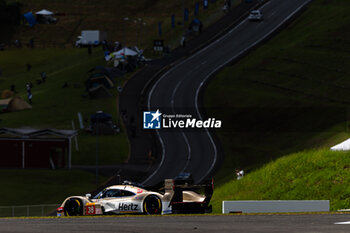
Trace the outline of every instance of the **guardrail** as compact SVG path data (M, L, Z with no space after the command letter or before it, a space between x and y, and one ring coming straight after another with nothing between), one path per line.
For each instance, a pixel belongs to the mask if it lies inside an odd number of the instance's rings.
M44 204L40 205L28 205L8 206L0 206L0 217L26 217L43 216L47 216L53 213L60 204Z
M283 213L292 212L328 212L330 209L329 204L329 200L264 200L258 200L256 201L223 201L222 209L222 213L226 214L229 213L278 213L285 212Z

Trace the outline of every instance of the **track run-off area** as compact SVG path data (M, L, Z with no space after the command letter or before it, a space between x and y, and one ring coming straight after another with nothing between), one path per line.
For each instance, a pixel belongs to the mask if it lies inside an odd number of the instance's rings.
M163 216L110 216L102 217L46 218L18 218L0 219L0 233L41 233L82 232L86 233L99 232L151 232L155 233L172 232L242 232L246 233L255 232L268 233L275 232L284 233L301 232L306 233L310 232L325 233L333 233L350 232L350 214L326 213L320 214L280 214L276 215L272 214L266 215L262 214L256 215L199 215L179 216L175 215Z

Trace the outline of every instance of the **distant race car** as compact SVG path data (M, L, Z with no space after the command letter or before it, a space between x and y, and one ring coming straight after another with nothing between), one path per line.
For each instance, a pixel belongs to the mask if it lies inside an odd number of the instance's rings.
M147 190L140 186L131 182L125 182L121 185L114 185L104 189L91 199L90 193L85 196L73 196L66 198L62 204L57 210L57 216L73 216L92 215L115 214L147 214L151 215L156 214L187 213L210 213L212 209L209 204L213 191L212 181L202 185L177 184L177 180L167 179L162 187L155 191ZM204 195L194 191L201 191L205 193Z
M260 10L252 10L249 15L248 17L249 21L261 21L263 20L263 16Z

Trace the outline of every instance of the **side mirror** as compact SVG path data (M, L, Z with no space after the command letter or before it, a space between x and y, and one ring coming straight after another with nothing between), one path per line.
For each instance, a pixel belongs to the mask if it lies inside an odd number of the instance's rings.
M91 194L85 194L85 197L89 199L91 198Z

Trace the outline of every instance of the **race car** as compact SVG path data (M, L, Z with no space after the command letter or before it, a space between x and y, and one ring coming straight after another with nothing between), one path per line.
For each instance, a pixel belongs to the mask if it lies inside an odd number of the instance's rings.
M164 181L164 186L155 191L148 190L137 184L130 182L125 182L121 185L114 185L104 189L91 199L90 193L83 196L73 196L66 198L62 204L57 210L57 216L73 216L92 215L115 214L147 214L151 215L158 214L185 213L206 213L211 212L211 206L209 206L209 202L213 193L212 182L208 182L202 185L177 184L177 180L168 179ZM193 191L204 189L204 195Z
M249 21L262 21L263 19L263 15L260 10L252 10L249 15L248 17Z

